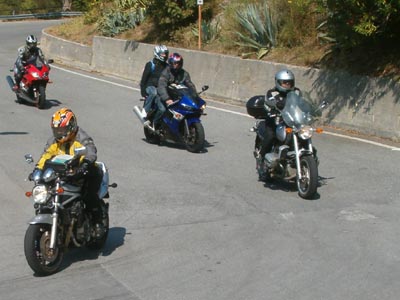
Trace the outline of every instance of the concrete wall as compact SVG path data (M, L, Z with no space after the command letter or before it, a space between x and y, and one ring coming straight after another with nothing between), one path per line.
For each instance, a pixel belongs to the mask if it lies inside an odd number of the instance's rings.
M265 93L266 90L274 86L274 74L281 69L287 67L293 71L296 77L296 86L309 93L316 103L326 99L330 104L324 115L324 122L331 125L391 139L400 142L400 83L386 78L373 78L350 75L344 72L334 72L317 69L291 66L256 60L244 60L236 57L190 50L170 48L170 52L179 52L184 58L184 68L190 72L193 81L199 89L203 85L210 85L207 96L244 104L251 96ZM52 58L63 64L114 75L139 82L144 65L152 56L154 45L103 37L94 37L92 46L86 46L54 37L43 32L41 40L41 46L47 57Z

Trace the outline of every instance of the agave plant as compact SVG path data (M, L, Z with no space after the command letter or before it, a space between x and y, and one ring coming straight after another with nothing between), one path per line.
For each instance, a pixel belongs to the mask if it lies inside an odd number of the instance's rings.
M146 9L144 6L145 1L137 0L115 0L113 7L109 10L103 14L102 18L100 19L98 27L102 34L106 36L114 36L129 29L134 28L144 20L146 13Z
M217 39L220 33L221 27L220 29L220 24L219 20L213 21L208 21L202 20L201 27L201 36L202 42L207 43L209 43ZM199 32L198 27L194 27L193 29L192 27L192 33L197 37L199 36Z
M239 24L245 33L240 32L236 32L241 42L236 42L237 45L247 48L255 49L255 51L245 54L246 55L256 53L259 60L268 53L276 44L276 27L272 19L270 9L267 3L265 1L261 4L248 4L242 9L237 11L236 14Z

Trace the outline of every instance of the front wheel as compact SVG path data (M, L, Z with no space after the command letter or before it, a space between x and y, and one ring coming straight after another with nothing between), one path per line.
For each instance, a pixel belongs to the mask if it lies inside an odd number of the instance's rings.
M303 156L300 160L300 170L297 171L301 174L301 180L297 175L297 184L299 196L305 199L311 199L315 194L317 190L318 178L318 169L316 161L313 156Z
M43 109L45 107L46 95L46 89L44 85L40 85L38 88L39 93L38 98L38 107L39 109Z
M189 152L197 152L201 151L204 147L205 139L205 135L204 128L201 123L193 123L189 126L189 130L188 134L184 133L184 141L186 148Z
M24 244L24 250L26 259L28 263L31 268L37 275L41 276L45 276L53 274L57 272L59 268L63 258L63 251L57 247L54 249L50 249L51 226L47 224L33 224L28 227L25 235Z

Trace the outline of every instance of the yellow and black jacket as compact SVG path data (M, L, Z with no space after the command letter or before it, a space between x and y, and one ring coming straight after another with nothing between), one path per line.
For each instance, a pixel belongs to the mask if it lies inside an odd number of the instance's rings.
M80 161L84 160L90 163L95 163L97 156L97 150L92 138L83 130L79 127L74 139L70 141L62 143L58 143L52 136L47 142L44 151L36 166L39 169L43 169L45 162L49 159L53 158L54 156L63 154L74 155L74 149L79 148L83 146L86 148L87 152L85 156Z

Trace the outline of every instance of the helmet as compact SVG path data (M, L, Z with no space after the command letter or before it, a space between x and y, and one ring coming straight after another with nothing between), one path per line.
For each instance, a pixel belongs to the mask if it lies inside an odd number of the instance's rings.
M169 66L170 64L171 70L176 70L176 71L182 68L183 64L183 57L178 53L174 53L169 57L168 62Z
M166 63L168 58L169 52L168 48L164 45L156 45L154 49L154 58L162 62Z
M27 36L26 40L26 44L28 47L28 49L30 49L37 46L37 40L35 36L34 35L30 35L28 36Z
M52 117L51 122L51 126L53 133L54 137L58 142L63 143L71 139L75 134L78 128L77 124L77 120L74 113L70 109L66 108L62 108L55 112Z
M278 91L283 92L288 92L294 90L295 84L295 79L294 74L289 70L285 69L276 73L275 78L275 86Z

